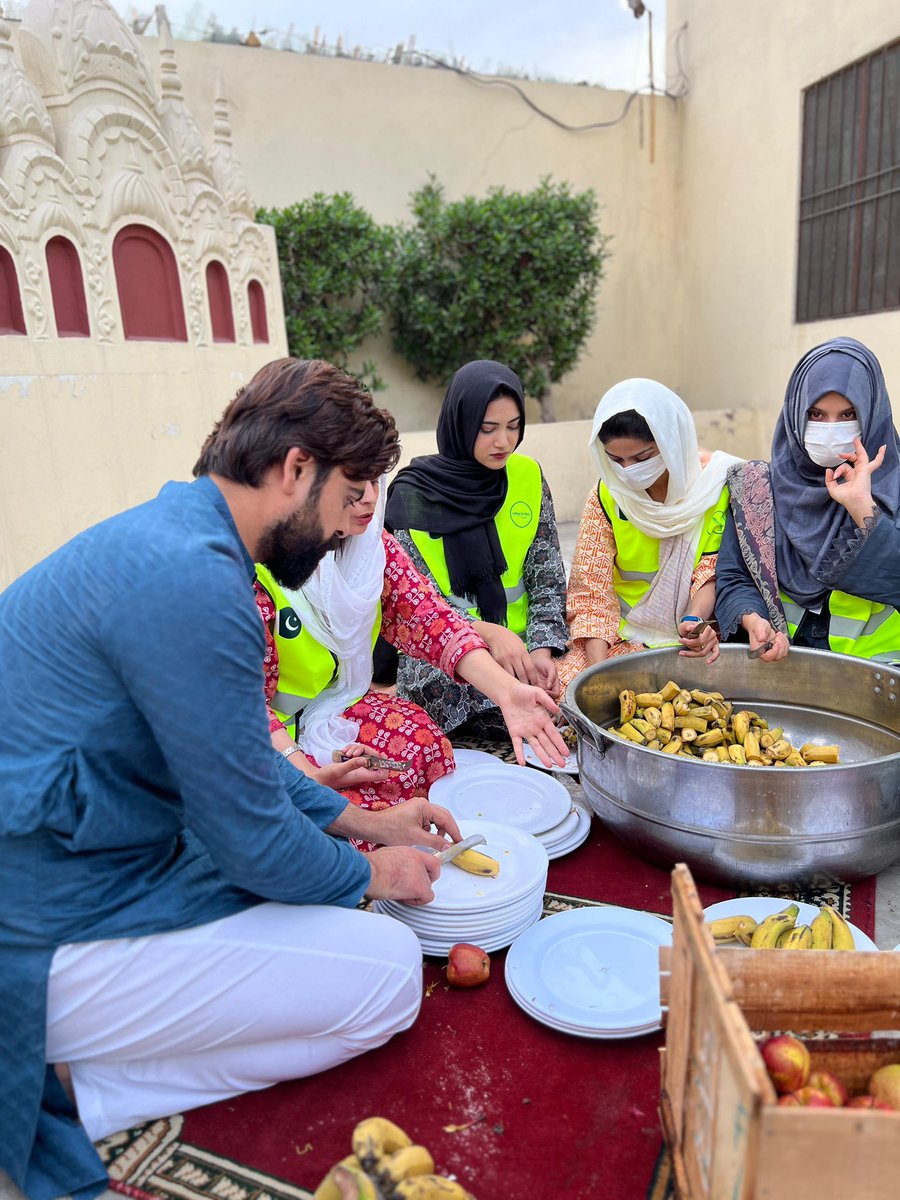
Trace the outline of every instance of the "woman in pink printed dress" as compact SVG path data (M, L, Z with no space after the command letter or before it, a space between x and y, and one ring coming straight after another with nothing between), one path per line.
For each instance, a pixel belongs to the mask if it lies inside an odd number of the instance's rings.
M547 762L563 763L566 751L551 718L557 707L543 689L521 683L496 663L468 620L453 610L420 575L396 540L383 530L383 489L374 481L355 504L350 537L337 551L327 554L305 585L294 592L282 588L259 566L255 592L267 639L265 686L273 745L300 769L366 808L381 809L427 793L433 781L454 769L452 747L443 733L418 705L383 692L371 692L372 646L379 632L402 652L440 668L450 679L474 684L500 708L521 762L523 739ZM359 757L369 752L411 764L400 771L370 770ZM348 761L333 763L333 751L343 751Z

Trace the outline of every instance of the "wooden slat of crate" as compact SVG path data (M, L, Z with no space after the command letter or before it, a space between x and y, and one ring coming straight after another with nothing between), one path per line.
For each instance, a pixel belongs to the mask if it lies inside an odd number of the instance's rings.
M900 954L888 955L869 952L755 951L739 948L722 948L715 954L729 976L733 996L751 1029L804 1031L825 1029L838 1031L900 1030Z
M754 1200L822 1200L823 1196L843 1197L851 1200L896 1200L900 1191L900 1119L893 1114L855 1110L809 1110L774 1107L764 1109L760 1118L761 1131L760 1148L756 1169Z
M759 1123L755 1118L764 1099L774 1100L774 1093L743 1018L733 1000L729 979L710 947L697 894L686 868L677 868L673 876L674 934L668 1002L665 1090L671 1100L673 1144L677 1178L681 1167L689 1196L735 1199L749 1194L744 1179L747 1164L755 1160Z

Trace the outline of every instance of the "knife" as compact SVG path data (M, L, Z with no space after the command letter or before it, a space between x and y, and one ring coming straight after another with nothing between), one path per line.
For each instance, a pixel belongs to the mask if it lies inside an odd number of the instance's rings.
M476 846L486 844L486 837L482 834L474 834L452 845L441 851L434 850L433 848L420 845L412 847L423 852L434 854L443 865L450 862L458 855Z
M755 649L746 651L748 659L757 659L772 648L775 642L767 641Z

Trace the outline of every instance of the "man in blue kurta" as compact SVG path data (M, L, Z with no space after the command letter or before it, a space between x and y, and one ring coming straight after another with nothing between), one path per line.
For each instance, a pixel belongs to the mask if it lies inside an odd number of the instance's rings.
M427 902L438 868L432 856L411 847L460 837L450 815L423 800L372 814L313 782L272 750L263 697L264 634L251 591L255 560L265 561L286 586L297 587L346 527L348 506L397 460L395 423L350 379L326 364L285 359L263 368L233 401L214 430L210 474L192 483L168 483L154 500L81 533L0 594L0 1059L0 1164L34 1200L65 1194L87 1198L104 1189L106 1176L89 1140L127 1124L330 1066L390 1037L414 1019L420 1001L421 955L416 938L401 924L356 909L364 895ZM343 840L351 835L386 847L364 856Z

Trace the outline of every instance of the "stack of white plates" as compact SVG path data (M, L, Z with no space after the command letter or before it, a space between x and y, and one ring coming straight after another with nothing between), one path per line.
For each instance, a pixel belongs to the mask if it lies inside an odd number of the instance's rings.
M655 1031L661 1027L658 950L672 941L671 924L648 913L616 907L578 908L550 916L520 936L508 951L504 975L512 998L524 1011L546 1026L577 1036L598 1039L627 1038Z
M392 916L406 924L416 933L426 954L444 955L458 942L472 943L489 952L505 947L541 918L548 863L546 850L534 837L517 829L486 821L459 821L463 837L483 833L487 844L477 848L500 862L499 875L492 877L472 874L450 864L445 865L434 887L435 899L427 905L417 906L390 900L379 900L374 903L375 911Z
M430 788L429 799L449 810L458 821L484 819L515 827L536 837L545 847L551 860L571 852L587 838L592 816L585 808L574 804L565 786L548 774L541 774L486 756L478 759L459 759L456 771L437 780Z

